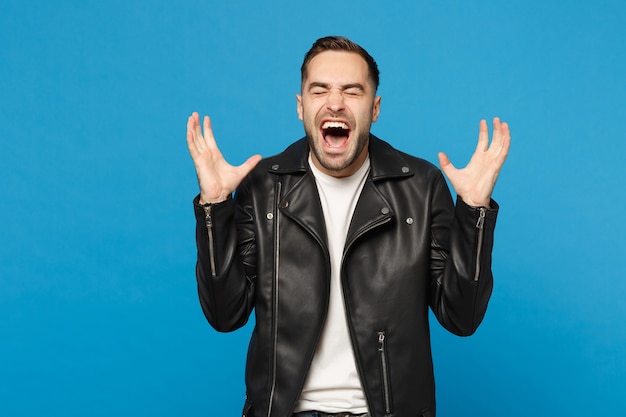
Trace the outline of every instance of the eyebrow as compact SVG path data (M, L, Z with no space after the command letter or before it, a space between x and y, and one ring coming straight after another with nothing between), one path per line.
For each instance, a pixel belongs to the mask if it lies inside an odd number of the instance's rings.
M352 83L350 84L346 84L341 86L341 90L344 91L348 89L356 88L357 89L361 91L365 91L364 87L362 84L358 83ZM328 89L330 88L330 85L326 83L320 82L312 82L308 87L309 91L314 88L318 87Z

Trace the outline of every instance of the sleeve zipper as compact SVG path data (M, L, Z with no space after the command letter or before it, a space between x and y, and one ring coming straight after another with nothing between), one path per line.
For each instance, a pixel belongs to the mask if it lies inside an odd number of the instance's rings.
M212 205L204 205L203 207L205 214L205 221L207 229L208 236L209 250L209 258L211 273L211 275L214 279L217 275L215 257L214 239L213 232L213 228L212 215L211 213L212 209Z
M486 213L486 209L483 207L479 207L479 216L478 220L476 224L476 228L478 229L478 234L476 256L476 266L475 270L474 281L477 282L479 278L480 272L480 259L482 247L483 238L484 230L484 224Z

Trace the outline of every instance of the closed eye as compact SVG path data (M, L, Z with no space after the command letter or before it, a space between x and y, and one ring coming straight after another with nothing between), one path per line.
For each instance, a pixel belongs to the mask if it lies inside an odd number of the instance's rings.
M344 90L344 94L348 96L353 96L355 97L363 95L363 91L361 89L355 88L351 88Z
M310 84L308 89L311 94L317 96L322 95L328 92L329 91L329 87L327 84L314 82Z
M365 89L364 88L361 84L357 83L353 84L348 84L343 86L343 93L348 96L354 97L361 96L365 93Z
M319 87L315 87L310 90L310 93L315 96L319 96L327 93L328 91L327 89Z

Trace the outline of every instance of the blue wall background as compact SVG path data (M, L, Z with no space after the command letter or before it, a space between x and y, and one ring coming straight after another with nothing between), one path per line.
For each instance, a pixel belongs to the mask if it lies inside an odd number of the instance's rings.
M502 205L494 257L495 289L486 319L475 337L460 339L433 325L440 416L617 416L626 408L626 318L624 162L626 117L626 3L618 1L354 1L281 2L139 1L66 1L62 2L2 0L0 12L0 416L206 416L239 415L243 397L243 367L250 327L231 334L218 334L204 321L196 297L194 271L194 224L191 201L198 188L185 141L186 117L195 110L212 116L220 147L231 162L240 163L252 153L275 154L303 133L295 112L302 56L317 37L343 33L368 48L382 69L382 114L373 132L405 150L435 162L437 151L444 149L458 166L466 162L474 149L479 119L500 116L512 126L513 146L494 196Z

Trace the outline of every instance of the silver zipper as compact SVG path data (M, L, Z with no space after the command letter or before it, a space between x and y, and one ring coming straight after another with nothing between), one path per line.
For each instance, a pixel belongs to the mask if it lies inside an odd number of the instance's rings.
M211 213L212 205L204 205L203 207L205 214L205 220L207 229L209 245L209 258L211 274L214 279L217 275L215 257L214 239L213 232L213 226L212 217Z
M389 380L389 374L387 360L385 341L385 333L386 332L382 331L377 332L378 338L378 349L381 367L383 383L383 392L385 407L385 413L390 415L391 411L390 391Z
M278 284L279 262L279 250L280 246L279 231L279 204L281 193L282 183L277 181L277 186L274 210L274 254L275 258L274 279L275 290L274 305L273 340L273 351L272 364L271 385L267 416L272 416L273 399L276 386L277 351L278 327Z
M475 270L474 281L477 282L479 278L480 270L480 257L482 248L482 244L484 231L484 223L486 212L485 208L481 207L479 210L479 216L478 220L476 224L476 228L478 229L478 236L476 258L476 266Z

